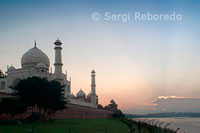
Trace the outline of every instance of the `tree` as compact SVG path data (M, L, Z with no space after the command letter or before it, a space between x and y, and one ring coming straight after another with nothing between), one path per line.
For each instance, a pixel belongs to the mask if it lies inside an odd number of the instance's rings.
M102 105L100 104L98 104L97 108L100 109L104 109Z
M39 111L40 116L42 111L48 112L48 114L52 114L52 112L54 113L58 110L65 108L66 100L65 100L63 92L64 92L64 86L62 86L59 82L55 81L49 81L45 78L35 77L30 77L30 78L22 80L14 87L13 88L15 91L14 95L20 97L23 103L30 107L37 107Z
M2 113L4 113L11 116L13 118L14 116L24 114L22 113L26 112L27 108L28 107L24 104L22 102L19 98L15 97L5 97L7 98L2 98L1 102L0 103L0 113L4 114Z
M49 84L48 92L47 92L48 97L46 97L44 101L45 101L45 103L43 107L45 111L49 114L50 117L52 115L50 114L55 114L56 111L61 110L65 108L66 108L65 105L67 102L65 100L63 92L64 90L62 89L63 87L59 82L55 81L51 81Z
M121 110L118 109L114 112L113 117L121 117L119 118L124 117L124 115Z
M4 78L5 76L5 75L1 69L0 71L0 78Z

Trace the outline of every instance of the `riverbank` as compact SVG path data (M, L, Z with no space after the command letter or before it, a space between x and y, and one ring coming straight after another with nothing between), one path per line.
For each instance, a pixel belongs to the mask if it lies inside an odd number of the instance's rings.
M137 121L130 119L123 119L122 121L129 126L129 127L131 131L131 133L176 133L176 132L172 130L167 128L163 128L159 126L155 125L152 125L145 122Z
M16 122L18 123L13 122L9 124L4 122L4 124L1 123L0 128L0 132L3 133L32 133L32 129L34 133L131 133L131 131L129 125L125 122L120 119L67 119L65 120L57 120L49 122L50 121L42 122L26 123ZM155 133L153 132L152 132L151 128L146 125L141 125L141 133ZM137 122L131 122L131 128L133 132L134 133L139 133L139 130ZM166 132L169 133L171 132Z
M179 133L198 133L200 128L200 121L199 117L193 118L195 117L172 117L164 118L160 118L154 117L156 118L133 118L133 120L138 121L146 122L147 123L152 124L151 120L155 120L153 122L153 124L157 124L158 127L159 125L164 128L169 122L170 124L170 125L166 127L169 128L173 130L175 130L179 129L178 132ZM161 122L161 126L160 124Z

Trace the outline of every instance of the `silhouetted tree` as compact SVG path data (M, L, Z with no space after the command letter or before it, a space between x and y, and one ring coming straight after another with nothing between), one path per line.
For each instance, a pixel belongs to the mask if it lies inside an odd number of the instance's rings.
M5 76L5 75L1 69L0 71L0 78L4 78Z
M97 108L100 109L104 109L104 107L100 104L98 104Z
M24 114L22 113L26 112L27 108L28 107L24 104L22 102L19 98L13 97L5 97L7 98L2 98L1 102L0 103L0 113L4 113L11 116L13 118L14 116Z
M32 77L27 79L22 80L14 87L13 88L15 91L14 95L20 97L23 103L30 107L34 107L37 106L40 115L42 110L49 113L47 114L50 114L54 113L58 110L65 108L65 104L67 103L65 100L63 92L64 92L63 86L58 82L56 81L49 81L45 78L36 77Z
M45 101L46 104L43 105L44 110L49 114L50 117L52 115L50 114L55 114L56 111L61 110L67 107L64 105L68 102L65 101L64 94L64 90L62 89L63 87L59 82L55 81L51 81L49 84L49 87L47 93L48 98L47 96L44 101Z

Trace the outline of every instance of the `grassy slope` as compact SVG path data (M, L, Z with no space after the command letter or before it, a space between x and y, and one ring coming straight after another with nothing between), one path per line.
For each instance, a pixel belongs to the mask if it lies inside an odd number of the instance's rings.
M34 133L130 133L129 127L120 120L118 119L69 119L65 120L57 120L53 122L38 122L33 124L33 125L34 129ZM31 133L32 125L32 124L9 124L5 125L0 125L0 133ZM134 133L138 133L137 125L133 123L132 128L135 129ZM150 130L143 128L141 130L142 133L151 133ZM71 130L71 132L69 132L69 127ZM154 133L157 133L157 130L156 132ZM162 132L160 131L158 131L158 132Z
M57 120L54 122L50 122L34 123L34 133L69 133L69 128L71 128L71 133L105 133L105 128L107 131L107 133L129 133L129 129L127 125L123 124L120 120L112 119L70 119L66 120ZM30 124L26 124L22 125L8 125L0 126L0 133L28 133L31 129L32 125ZM95 129L96 131L93 130Z

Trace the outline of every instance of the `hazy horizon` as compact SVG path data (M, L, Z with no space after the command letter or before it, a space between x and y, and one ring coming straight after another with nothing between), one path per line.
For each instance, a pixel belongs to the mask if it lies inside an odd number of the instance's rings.
M21 68L21 58L24 53L34 46L34 41L37 40L37 47L47 54L50 60L51 67L54 71L54 41L58 38L62 41L63 70L68 72L68 77L72 77L72 93L76 94L81 87L88 94L90 90L90 73L93 68L96 72L97 92L100 104L107 105L111 99L115 100L121 110L126 113L134 113L138 114L147 113L152 113L162 111L187 111L193 109L196 111L200 109L200 104L198 105L200 98L200 43L200 26L199 7L200 1L195 0L189 1L184 0L154 1L151 0L147 1L140 0L128 1L113 1L109 0L95 1L90 0L84 1L79 0L69 1L59 0L61 1L45 1L37 0L33 1L25 0L26 1L16 0L7 1L2 0L0 3L0 55L0 69L5 72L8 66L12 65L17 68ZM158 21L136 21L132 20L125 22L118 20L108 21L101 19L95 22L91 16L93 12L98 12L101 16L108 12L112 14L135 14L133 12L161 14L173 14L171 13L181 14L182 19L178 21L166 21L162 20ZM180 103L179 107L174 110L174 105ZM170 102L172 98L175 102ZM178 102L180 100L185 102ZM158 99L164 99L163 101Z

